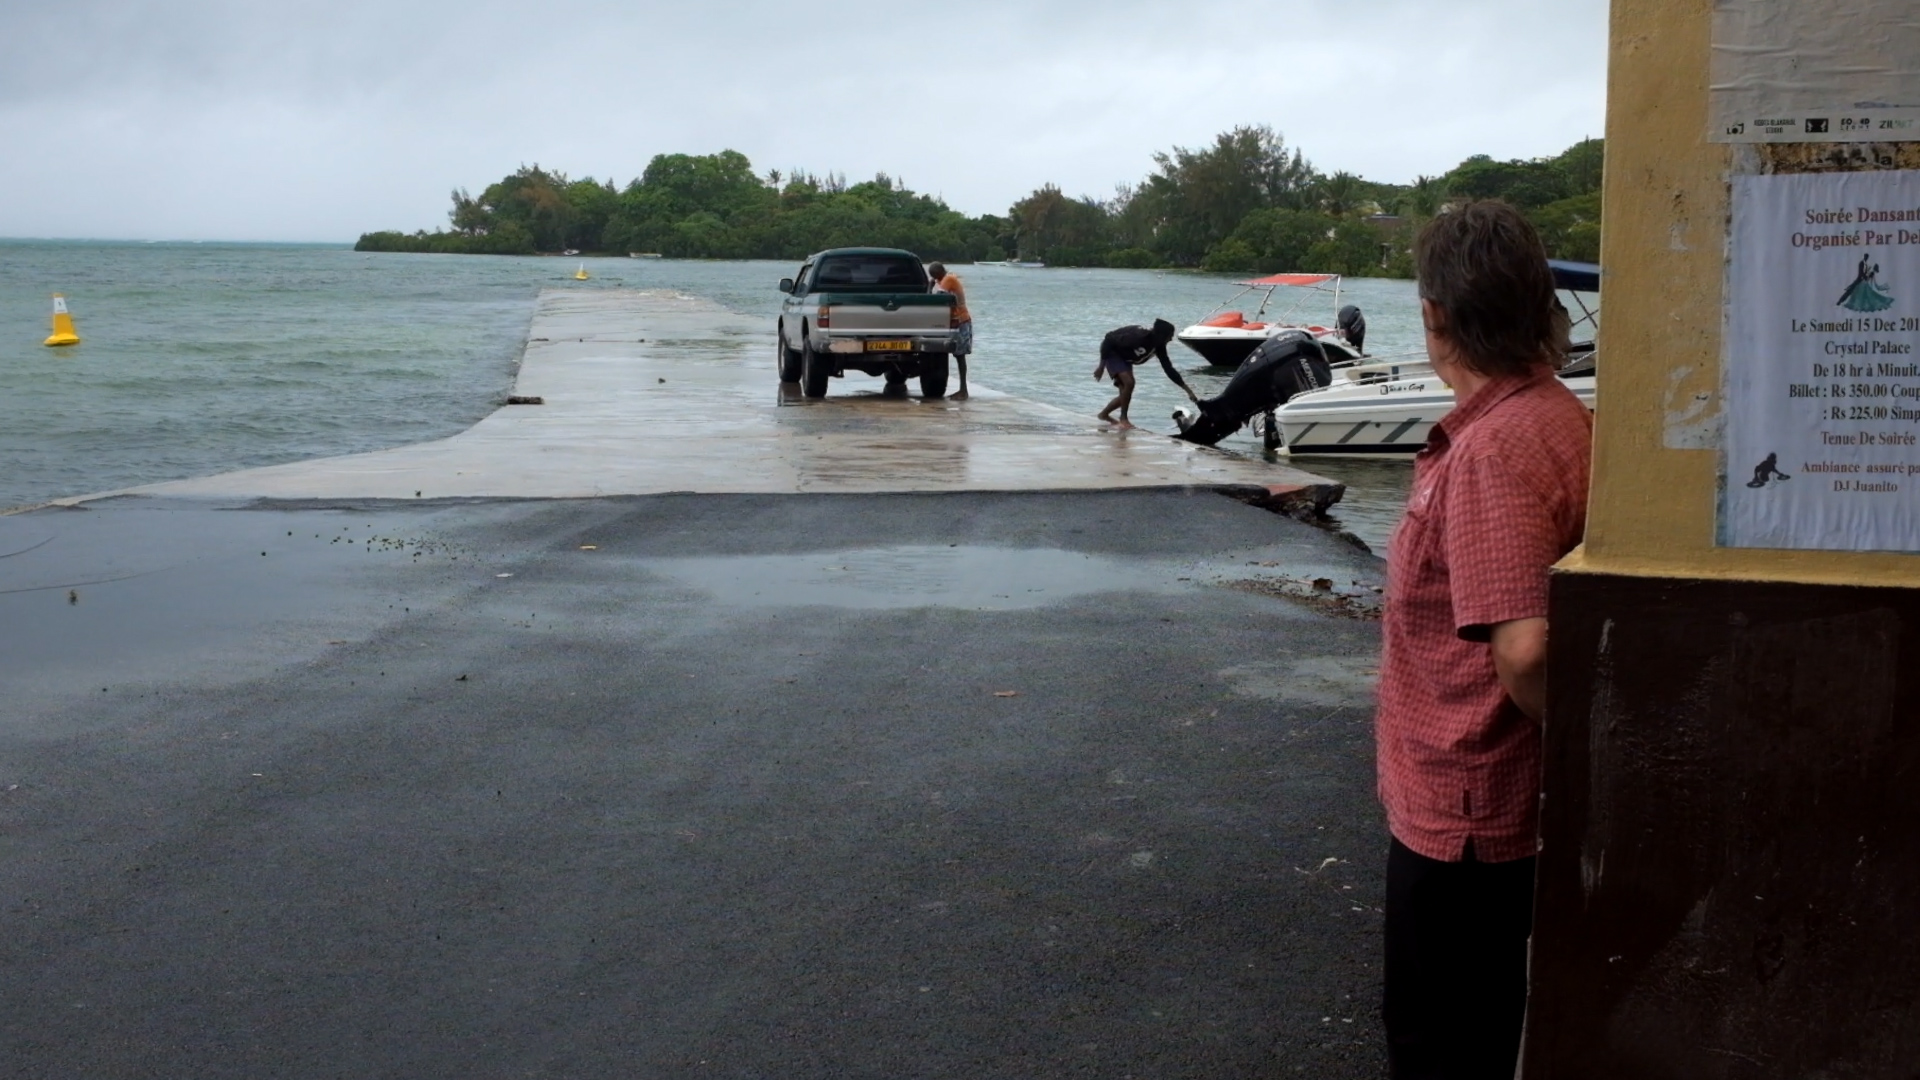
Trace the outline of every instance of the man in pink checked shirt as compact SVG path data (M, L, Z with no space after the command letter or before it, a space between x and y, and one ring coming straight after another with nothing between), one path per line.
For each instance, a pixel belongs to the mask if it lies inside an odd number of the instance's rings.
M1379 790L1392 836L1387 871L1384 1015L1393 1077L1512 1080L1524 1018L1540 781L1549 569L1583 537L1590 456L1590 413L1554 375L1564 347L1551 274L1539 236L1518 212L1502 202L1476 202L1436 218L1418 236L1415 253L1427 350L1436 374L1454 389L1457 402L1418 455L1405 517L1390 546L1377 735Z

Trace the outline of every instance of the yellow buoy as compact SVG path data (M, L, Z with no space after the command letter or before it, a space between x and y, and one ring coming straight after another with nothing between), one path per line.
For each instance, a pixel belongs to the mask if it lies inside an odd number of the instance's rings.
M589 275L584 266L582 261L577 272L574 276L575 280L589 280Z
M56 293L53 297L52 334L43 342L47 346L65 346L79 343L80 339L75 330L72 318L63 296Z

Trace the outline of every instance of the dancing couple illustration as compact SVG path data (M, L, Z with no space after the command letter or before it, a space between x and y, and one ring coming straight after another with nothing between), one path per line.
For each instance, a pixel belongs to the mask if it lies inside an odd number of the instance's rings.
M1842 294L1836 304L1857 312L1875 312L1885 310L1893 305L1895 298L1878 282L1879 264L1871 262L1870 256L1863 253L1855 279Z

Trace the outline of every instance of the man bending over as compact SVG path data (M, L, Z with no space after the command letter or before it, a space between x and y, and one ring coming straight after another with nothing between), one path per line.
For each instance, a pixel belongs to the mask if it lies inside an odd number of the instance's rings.
M1096 381L1110 374L1119 393L1098 413L1098 419L1125 428L1133 428L1128 418L1128 410L1136 383L1133 368L1151 355L1155 356L1168 377L1185 392L1191 401L1197 402L1197 397L1172 364L1165 349L1175 336L1175 326L1163 319L1156 319L1151 327L1129 326L1116 329L1105 335L1102 342L1099 362L1094 371ZM1117 409L1118 421L1113 416Z

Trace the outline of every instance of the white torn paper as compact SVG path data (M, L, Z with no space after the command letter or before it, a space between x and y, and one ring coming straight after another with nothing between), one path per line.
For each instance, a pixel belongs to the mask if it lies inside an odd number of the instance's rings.
M1899 0L1716 0L1712 33L1711 107L1712 139L1725 142L1806 142L1913 141L1920 138L1920 4Z

